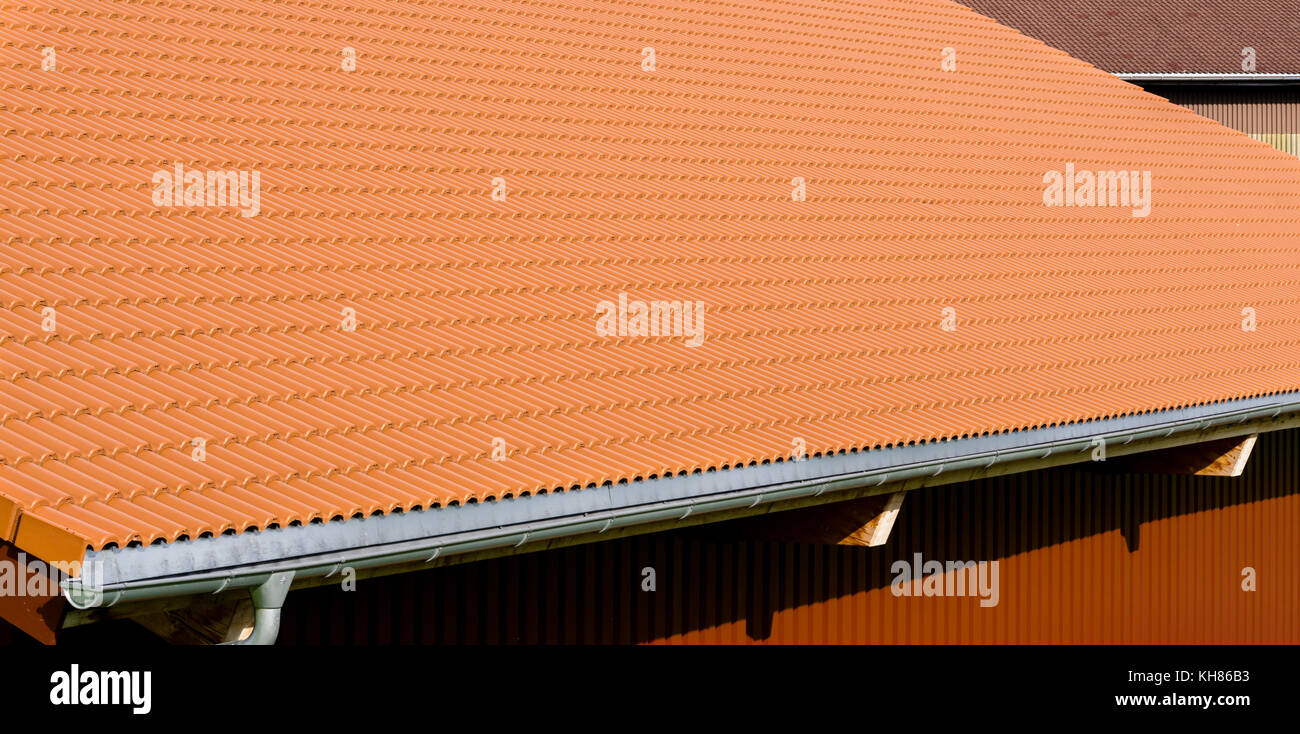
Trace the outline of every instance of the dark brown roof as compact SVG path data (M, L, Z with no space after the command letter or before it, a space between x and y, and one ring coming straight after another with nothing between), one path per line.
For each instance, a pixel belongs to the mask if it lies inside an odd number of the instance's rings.
M1243 48L1249 47L1255 50L1256 73L1300 73L1300 0L1164 0L1160 2L1117 0L959 0L976 11L1111 73L1242 73Z

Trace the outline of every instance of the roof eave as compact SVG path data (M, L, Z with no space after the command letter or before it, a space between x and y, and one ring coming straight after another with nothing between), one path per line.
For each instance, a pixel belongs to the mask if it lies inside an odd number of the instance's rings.
M1300 74L1280 73L1116 73L1115 76L1125 81L1137 84L1216 84L1252 86L1267 86L1300 84Z
M80 609L148 599L257 587L276 573L294 571L295 583L332 576L346 567L355 570L392 566L420 567L440 559L489 551L500 554L548 547L547 541L570 538L585 542L613 537L621 530L644 532L874 494L1087 461L1102 438L1108 455L1115 456L1300 425L1300 391L1185 408L977 437L832 455L545 495L139 547L87 552L82 576L62 583L69 602Z

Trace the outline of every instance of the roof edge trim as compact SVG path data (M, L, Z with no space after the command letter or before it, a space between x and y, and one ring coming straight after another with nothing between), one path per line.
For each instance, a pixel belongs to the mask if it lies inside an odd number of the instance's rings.
M1129 73L1121 72L1114 75L1122 80L1132 82L1155 83L1191 83L1195 84L1216 83L1267 84L1300 84L1300 74L1286 73L1204 73L1200 72L1190 73Z
M1101 438L1110 454L1121 455L1136 443L1164 440L1180 444L1208 440L1205 433L1214 429L1225 435L1274 430L1300 424L1300 391L1069 424L871 451L862 451L521 498L145 546L87 552L80 577L61 582L66 598L78 610L123 602L257 587L276 573L293 570L297 579L329 577L348 567L358 569L413 563L579 535L597 536L615 528L685 520L688 516L748 508L838 492L1024 462L1039 462L1054 456L1058 464L1086 462Z

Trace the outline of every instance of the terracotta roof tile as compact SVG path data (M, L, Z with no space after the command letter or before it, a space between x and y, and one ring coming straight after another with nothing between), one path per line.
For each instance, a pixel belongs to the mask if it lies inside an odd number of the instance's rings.
M0 12L7 35L0 171L0 533L34 553L55 558L97 548L436 506L788 457L797 438L813 453L1017 429L1300 388L1300 325L1297 302L1300 161L1158 99L1027 37L943 0L549 1L354 3L233 1L208 10L172 0L68 0L56 7L9 3ZM1044 173L1072 162L1085 169L1152 171L1154 202L1148 218L1118 208L1043 206ZM703 301L704 339L598 335L597 304L623 293L636 300ZM152 175L179 165L190 171L257 171L261 209L154 205ZM1245 307L1258 310L1258 330L1240 328ZM807 180L807 200L792 201L792 178ZM947 307L956 309L957 330L939 328ZM642 69L642 48L656 49L656 69ZM956 71L941 69L943 48L955 50ZM343 48L356 49L356 70L342 69ZM55 69L42 70L43 48L55 49ZM496 177L506 180L505 201L492 199Z

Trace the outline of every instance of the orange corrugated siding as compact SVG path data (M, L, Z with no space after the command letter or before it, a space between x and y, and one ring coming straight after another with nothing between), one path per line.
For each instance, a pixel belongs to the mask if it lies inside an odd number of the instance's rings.
M487 498L785 456L798 436L811 452L1030 426L1300 388L1300 321L1296 320L1300 161L1171 105L959 6L940 0L682 2L302 3L243 0L202 9L189 3L72 0L51 6L6 2L0 8L5 43L0 159L0 457L1 530L31 552L59 557L89 546L163 540ZM1042 175L1071 161L1088 168L1154 171L1153 214L1137 220L1126 209L1044 208ZM705 343L595 336L595 305L624 291L642 299L699 300L707 304ZM261 213L152 205L151 175L176 163L195 170L259 170L263 179ZM1259 310L1258 332L1239 328L1243 306ZM791 178L808 179L808 201L791 202ZM937 328L945 306L957 308L958 331ZM42 308L56 308L57 331L41 331ZM357 49L356 71L340 69L342 48ZM644 46L657 49L657 70L641 71ZM945 47L957 51L957 72L939 69ZM492 462L493 438L504 439L510 460ZM357 330L340 329L343 308L356 308ZM206 462L191 460L192 439L206 439ZM489 197L496 176L507 179L506 201ZM56 49L56 69L41 70L44 47Z
M284 609L282 644L511 643L1168 643L1201 644L1300 643L1300 464L1300 430L1262 435L1242 478L1101 474L1077 467L1034 472L910 492L888 543L878 548L785 544L735 539L724 524L543 552L387 578L361 580L351 593L332 587L290 593ZM918 552L930 561L999 560L1000 604L982 609L972 597L894 597L890 564ZM642 568L656 568L657 591L641 591ZM1242 568L1256 569L1257 591L1241 590Z

